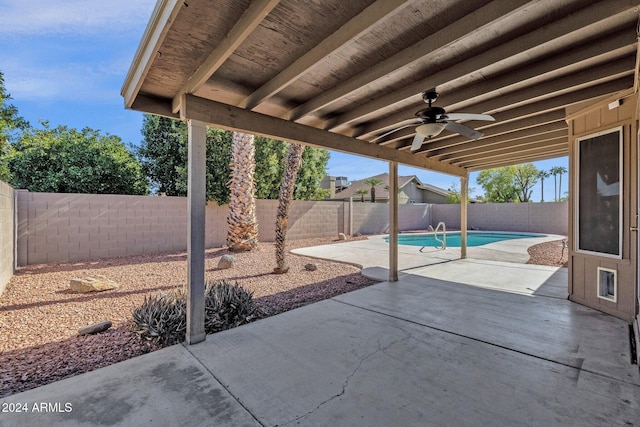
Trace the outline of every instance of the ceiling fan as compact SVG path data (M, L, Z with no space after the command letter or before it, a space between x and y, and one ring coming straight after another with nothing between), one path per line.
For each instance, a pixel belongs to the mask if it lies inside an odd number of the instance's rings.
M373 142L399 130L416 125L416 133L411 146L411 151L418 150L423 144L425 139L431 139L440 134L444 129L456 133L473 140L483 137L482 133L467 126L456 122L456 120L474 120L493 121L495 120L491 115L483 114L455 113L447 114L444 108L432 106L432 103L438 98L438 94L434 88L423 93L423 100L428 103L428 107L415 113L418 124L414 123L400 127L379 136L372 141Z

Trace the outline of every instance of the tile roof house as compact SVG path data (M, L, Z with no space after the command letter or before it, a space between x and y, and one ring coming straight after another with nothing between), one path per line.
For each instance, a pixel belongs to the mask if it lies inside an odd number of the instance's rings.
M428 184L422 183L416 175L409 176L398 176L398 190L399 188L398 200L400 204L415 203L433 203L442 204L447 203L447 196L450 191ZM370 192L371 186L364 183L368 178L351 182L348 186L340 183L347 180L328 176L321 183L322 187L331 190L331 194L327 199L334 200L344 200L353 197L353 201L362 201L371 202L371 197ZM376 186L376 202L384 203L388 203L389 197L389 174L385 173L370 177L382 181L382 183ZM367 190L367 194L358 194L357 190Z

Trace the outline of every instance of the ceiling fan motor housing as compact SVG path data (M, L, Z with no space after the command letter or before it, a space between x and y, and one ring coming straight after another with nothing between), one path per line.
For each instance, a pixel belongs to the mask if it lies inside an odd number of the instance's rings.
M436 122L441 116L445 115L446 111L440 107L429 107L416 112L415 115L417 117L423 119L431 123Z

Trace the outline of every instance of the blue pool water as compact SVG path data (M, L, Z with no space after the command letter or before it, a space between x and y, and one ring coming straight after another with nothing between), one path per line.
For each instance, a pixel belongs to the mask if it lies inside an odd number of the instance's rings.
M518 233L482 232L477 232L469 231L467 234L467 246L471 247L476 246L480 246L491 243L507 240L536 237L545 237L541 234ZM398 243L402 245L421 246L434 247L441 246L440 242L435 240L433 234L402 234L398 236ZM447 232L447 247L460 247L461 243L460 232ZM390 238L386 237L384 241L388 242ZM441 237L441 233L438 233L438 237Z

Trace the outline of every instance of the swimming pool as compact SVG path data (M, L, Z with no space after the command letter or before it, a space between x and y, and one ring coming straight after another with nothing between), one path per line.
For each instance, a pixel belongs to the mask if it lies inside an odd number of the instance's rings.
M520 233L484 232L471 231L467 231L467 247L480 246L501 241L526 238L541 237L547 236L543 234ZM425 247L436 247L441 246L441 243L435 240L433 234L402 234L398 236L398 244ZM448 247L460 247L461 243L460 232L447 232L446 242ZM388 244L389 238L385 236L385 240ZM439 232L438 237L443 236Z

